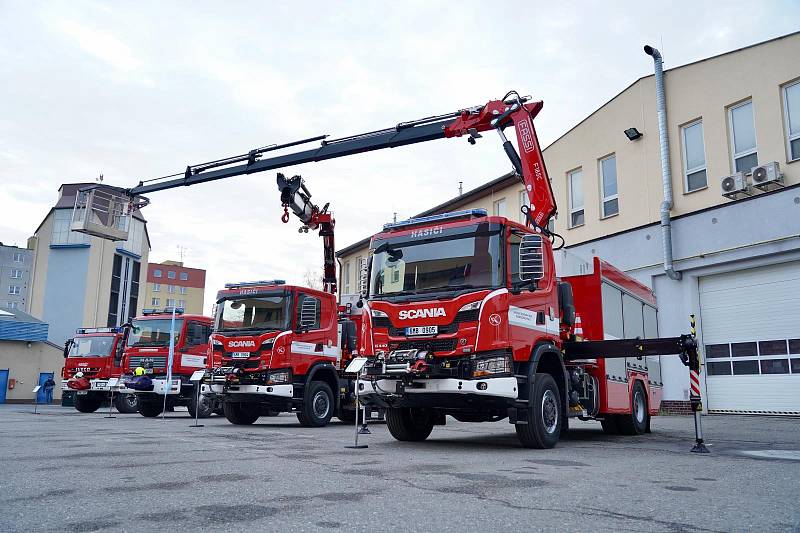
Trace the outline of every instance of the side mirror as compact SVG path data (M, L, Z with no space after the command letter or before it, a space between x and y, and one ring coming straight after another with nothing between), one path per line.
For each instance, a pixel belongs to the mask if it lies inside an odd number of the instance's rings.
M544 260L542 236L537 234L525 234L521 240L519 252L519 274L520 280L534 284L544 277Z

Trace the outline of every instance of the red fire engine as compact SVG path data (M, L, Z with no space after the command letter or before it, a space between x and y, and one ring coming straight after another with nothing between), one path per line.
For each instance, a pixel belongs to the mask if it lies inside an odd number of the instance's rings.
M601 283L600 298L583 293L579 280L559 279L554 258L554 243L564 240L546 228L557 209L533 123L544 104L513 92L483 105L400 124L387 129L331 140L324 136L256 149L241 155L187 167L183 177L155 179L120 192L130 207L147 205L143 194L241 175L439 139L465 136L472 145L487 131L496 130L514 170L527 190L529 205L524 207L525 225L473 211L388 225L372 242L373 256L363 278L369 282L359 305L368 313L361 329L360 352L371 357L365 389L368 403L386 406L389 429L399 440L423 440L449 413L463 420L482 421L510 418L524 447L554 447L569 417L600 418L608 430L643 432L657 401L648 366L629 369L627 360L678 353L694 373L700 368L692 335L670 338L606 339L606 319L626 321L625 314L605 313L606 297ZM602 339L581 341L576 334L575 301L594 317L603 312ZM655 303L632 288L636 285L630 278L616 288L644 304ZM264 158L266 153L320 140L319 147ZM85 221L80 231L95 232L89 218L78 212L73 220ZM503 131L513 126L519 152ZM623 359L622 372L618 364L592 362L603 359ZM616 397L620 388L629 390L623 406ZM76 200L76 212L92 202ZM603 370L614 370L613 379L602 375ZM100 235L113 233L101 227Z
M168 410L177 406L186 406L192 416L209 417L218 407L206 397L201 397L198 405L197 392L189 379L196 370L212 368L212 361L209 353L209 337L213 328L213 318L201 315L185 314L181 310L175 309L175 335L172 366L168 375L168 364L170 337L173 317L172 308L162 309L144 309L142 315L132 320L124 351L123 370L126 375L125 384L134 390L139 400L138 412L145 417L155 417L162 413L165 403ZM143 369L143 376L135 376L137 367Z
M221 400L226 418L233 424L253 424L261 415L272 415L282 412L296 412L298 419L303 426L318 427L326 425L334 414L343 420L355 420L354 385L342 375L342 370L356 347L357 323L338 311L335 294L303 287L288 285L282 280L243 283L226 284L226 289L218 292L215 329L211 337L211 348L221 363L208 373L203 385L203 393Z
M74 395L74 405L79 412L89 413L97 411L103 403L110 400L109 378L119 378L122 374L122 363L125 332L124 328L81 328L76 331L76 335L65 343L64 353L65 363L63 371L62 394ZM122 388L114 393L114 405L120 413L135 413L138 409L138 399L132 390Z

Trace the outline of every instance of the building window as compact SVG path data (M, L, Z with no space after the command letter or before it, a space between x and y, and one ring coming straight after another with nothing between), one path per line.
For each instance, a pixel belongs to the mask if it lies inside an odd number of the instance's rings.
M181 272L179 277L181 281L182 280L188 280L188 273L184 272Z
M51 244L59 245L72 244L88 244L89 240L88 235L70 230L72 211L69 209L58 209L54 211L52 238Z
M171 279L176 279L176 273L173 271L168 271L168 278Z
M182 296L183 295L187 294L187 288L182 286L180 287L179 288L179 292Z
M578 169L568 173L568 202L570 214L569 225L570 228L583 225L585 221L584 210L584 201L582 175L582 169Z
M19 269L11 269L11 278L14 279L18 279L22 278L22 275L23 271Z
M758 165L756 136L755 131L752 101L748 101L741 104L734 106L729 109L729 118L731 133L731 142L733 153L734 171L748 173L754 167Z
M692 192L707 187L706 160L704 146L704 134L702 121L699 120L682 128L684 171L685 181L684 185L687 192Z
M17 263L21 263L24 262L24 258L22 253L20 252L14 252L12 255L12 261Z
M495 216L499 216L506 217L506 201L505 197L495 201L493 205L493 213Z
M155 269L153 272L154 277L159 278L163 277L162 276L162 271L159 269Z
M175 286L173 285L167 285L168 294L169 293L171 294L175 292Z
M175 307L175 299L167 299L166 302L166 306L169 307Z
M151 299L151 306L152 306L156 307L160 305L160 299L155 297Z
M615 155L612 155L600 160L601 191L602 199L601 211L602 213L602 218L608 217L619 213L617 176L616 159Z
M785 114L788 155L789 160L792 161L800 159L800 81L797 81L787 86L783 90Z
M117 327L131 320L137 314L140 271L141 263L131 258L115 254L112 269L112 275L107 322L107 327Z
M153 292L160 292L160 284L158 283L154 283L153 286Z
M179 300L178 303L178 307L185 309L186 305L186 301L184 300Z
M11 301L7 302L7 308L10 309L17 309L18 307L18 302L14 301Z
M10 285L9 287L8 294L11 295L20 295L21 293L21 287L19 286Z
M344 290L344 294L350 294L350 275L351 265L349 261L344 264L343 273Z

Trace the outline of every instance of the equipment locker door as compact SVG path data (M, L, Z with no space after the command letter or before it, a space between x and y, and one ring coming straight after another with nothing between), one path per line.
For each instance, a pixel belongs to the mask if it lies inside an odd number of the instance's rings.
M9 370L7 369L0 369L0 404L5 403L7 391Z

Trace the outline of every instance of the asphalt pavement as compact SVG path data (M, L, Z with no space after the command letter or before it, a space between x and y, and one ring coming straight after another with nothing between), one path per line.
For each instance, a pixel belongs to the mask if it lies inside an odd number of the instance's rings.
M28 405L0 405L0 531L138 531L142 530L381 531L726 531L800 531L800 419L759 416L707 416L702 419L712 454L692 455L693 429L691 417L654 417L651 434L635 437L607 436L596 422L573 422L569 434L552 450L522 450L508 421L472 425L449 419L423 443L394 442L384 424L371 424L371 435L361 436L368 449L345 449L353 440L353 427L337 422L320 429L301 428L292 414L260 419L254 426L234 426L217 416L201 421L206 426L194 429L187 412L170 413L166 419L146 419L136 414L104 418L107 413L81 414L70 408L47 406L36 416Z

